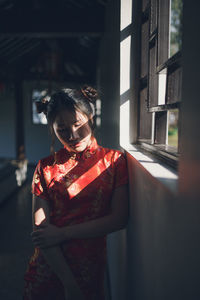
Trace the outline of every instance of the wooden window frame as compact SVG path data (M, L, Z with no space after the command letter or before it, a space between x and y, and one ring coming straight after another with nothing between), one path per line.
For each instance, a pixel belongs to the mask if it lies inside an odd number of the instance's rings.
M169 19L170 9L170 0L143 0L140 8L141 22L140 37L141 43L140 56L141 64L139 80L139 93L138 97L139 101L138 108L139 108L138 137L137 142L142 148L149 151L163 159L172 166L177 167L180 147L178 144L178 149L167 145L168 128L167 117L168 111L172 109L179 109L179 122L180 124L181 115L181 79L182 75L181 60L181 50L171 57L169 57L169 33L170 23ZM161 72L166 72L166 90L164 102L165 103L159 104L158 95L158 77ZM149 123L148 119L152 121L151 134L147 127L146 134L145 133L145 128L141 126L142 118L148 125ZM146 101L146 108L144 112L140 110L144 108L143 89L147 90ZM146 25L149 25L146 44L144 48L145 39L143 35L146 34ZM143 58L144 52L148 52L148 58ZM180 140L180 126L178 126L178 130L179 142ZM143 71L147 69L147 74ZM148 64L145 66L146 60ZM147 51L145 47L149 50Z

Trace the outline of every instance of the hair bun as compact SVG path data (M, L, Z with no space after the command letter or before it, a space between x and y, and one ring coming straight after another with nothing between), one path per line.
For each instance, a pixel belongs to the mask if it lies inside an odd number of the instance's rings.
M42 113L47 114L47 110L48 102L50 102L46 99L44 97L41 101L37 101L35 102L37 113L41 113L44 112Z
M97 100L98 96L97 90L89 86L83 86L85 87L81 88L81 91L84 97L88 99L91 103L93 103Z

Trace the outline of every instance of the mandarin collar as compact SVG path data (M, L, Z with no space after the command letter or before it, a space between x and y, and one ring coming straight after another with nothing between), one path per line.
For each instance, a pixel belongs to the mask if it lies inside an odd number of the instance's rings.
M89 158L92 155L96 153L96 149L98 148L98 145L96 140L93 136L91 139L91 144L82 152L73 152L68 150L66 146L64 146L64 148L67 152L67 153L70 157L70 159L75 160L79 160L80 158L85 159Z

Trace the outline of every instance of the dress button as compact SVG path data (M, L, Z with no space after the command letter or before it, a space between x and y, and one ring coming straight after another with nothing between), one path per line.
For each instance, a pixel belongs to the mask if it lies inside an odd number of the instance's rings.
M87 158L91 157L91 155L89 151L88 150L85 154L86 159Z
M71 159L75 160L76 158L76 153L75 153L71 155Z

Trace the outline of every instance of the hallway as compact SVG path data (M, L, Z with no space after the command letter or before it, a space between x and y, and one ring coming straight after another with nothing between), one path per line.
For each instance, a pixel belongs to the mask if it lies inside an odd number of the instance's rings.
M1 241L0 246L0 300L21 300L24 281L23 280L24 273L27 265L28 260L32 252L32 244L30 236L31 230L31 193L30 191L33 169L30 169L28 179L24 185L8 199L3 204L0 208L0 237Z
M65 88L81 89L85 84L97 88L100 97L96 102L95 115L95 135L99 145L108 148L122 150L127 158L129 181L129 220L126 229L110 234L107 240L107 256L109 296L111 300L200 300L200 221L200 104L199 97L200 59L200 40L197 35L200 24L200 1L178 0L35 0L0 0L0 175L1 191L0 204L16 186L16 164L11 165L13 161L23 165L26 161L33 166L42 158L49 155L52 141L44 114L36 114L36 101L47 99L56 91ZM31 213L31 182L34 168L29 168L27 182L0 205L0 300L22 300L24 276L28 261L33 252L33 246L30 234L32 230ZM57 141L54 146L56 152L62 145ZM1 170L1 161L6 163Z

